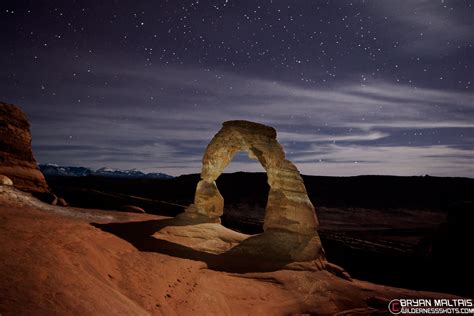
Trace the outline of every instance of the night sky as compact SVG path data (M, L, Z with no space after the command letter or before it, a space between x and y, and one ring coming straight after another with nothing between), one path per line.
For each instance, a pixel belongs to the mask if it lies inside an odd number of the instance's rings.
M37 160L41 163L90 167L135 168L148 172L158 171L174 175L199 172L201 157L208 142L226 120L246 119L274 126L288 156L304 174L331 175L385 174L402 175L474 176L474 1L408 0L324 1L308 0L130 1L102 1L4 0L0 2L1 35L0 64L0 100L20 106L28 115L32 126L33 146ZM240 154L225 171L262 171L263 167Z

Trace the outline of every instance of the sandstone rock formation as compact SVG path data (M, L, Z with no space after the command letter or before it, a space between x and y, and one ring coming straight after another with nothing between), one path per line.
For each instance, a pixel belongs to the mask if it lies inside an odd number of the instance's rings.
M121 210L126 212L139 213L146 213L146 212L143 208L133 205L125 205L121 207Z
M224 201L216 185L216 180L238 151L247 151L250 158L258 160L266 170L270 189L268 197L264 222L264 233L284 232L289 238L280 238L280 241L290 240L300 242L295 247L295 251L290 255L297 260L315 259L321 251L321 244L317 233L318 223L313 205L309 199L302 179L295 165L285 158L285 154L282 147L276 139L276 131L271 127L248 121L229 121L224 123L222 128L214 137L208 146L204 155L201 176L201 180L197 185L194 203L187 208L183 216L189 218L199 218L204 221L219 222L223 213Z
M38 168L31 147L31 136L27 119L25 114L19 108L14 105L0 102L0 173L10 178L16 188L30 192L48 192L48 186L43 175Z
M65 199L63 198L58 198L57 205L60 206L65 207L69 206L69 205Z
M12 180L9 178L5 176L0 174L0 185L8 185L12 186L13 184Z

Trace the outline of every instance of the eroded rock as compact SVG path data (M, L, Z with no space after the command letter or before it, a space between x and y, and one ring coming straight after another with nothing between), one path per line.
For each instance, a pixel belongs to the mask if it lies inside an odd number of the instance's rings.
M34 158L31 146L31 136L28 121L24 112L14 105L0 102L0 173L11 179L15 187L21 190L29 192L48 192L48 186L43 175L40 171Z
M12 186L13 184L12 180L6 176L0 174L0 185L8 185Z
M250 158L258 160L266 170L270 189L264 222L264 229L265 233L281 231L289 236L303 236L298 238L284 238L293 242L291 256L296 260L312 260L320 254L321 244L317 232L318 224L314 207L309 199L301 176L295 165L285 158L285 154L282 147L276 139L277 134L274 128L249 121L230 121L223 123L222 129L216 134L207 147L203 160L201 179L197 186L194 203L187 208L182 217L195 218L207 218L209 222L219 222L219 217L223 214L224 200L217 187L215 182L238 151L246 151Z
M126 212L139 213L146 213L146 212L143 208L133 205L125 205L121 207L121 210Z
M69 206L69 205L65 199L63 198L58 198L57 203L58 206L66 207Z

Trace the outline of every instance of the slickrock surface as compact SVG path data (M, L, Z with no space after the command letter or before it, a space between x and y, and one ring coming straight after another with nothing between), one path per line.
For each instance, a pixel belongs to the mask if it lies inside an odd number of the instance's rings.
M0 102L0 173L11 179L16 188L29 192L48 192L48 186L43 175L40 171L32 152L30 128L27 118L24 112L14 105Z
M153 215L94 210L85 210L47 205L10 186L0 185L0 289L0 314L5 315L297 315L301 314L324 315L383 315L387 313L387 302L395 298L450 298L450 295L407 290L377 285L366 282L339 277L329 269L322 270L303 264L294 264L275 270L258 271L254 269L255 264L246 264L243 272L236 263L243 259L240 251L232 251L258 235L250 236L233 232L216 223L198 224ZM259 246L248 242L246 247Z

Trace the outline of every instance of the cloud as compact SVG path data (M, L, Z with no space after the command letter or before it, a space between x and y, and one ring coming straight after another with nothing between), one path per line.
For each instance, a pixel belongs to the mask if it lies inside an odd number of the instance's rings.
M56 91L67 91L53 97L47 87L43 95L27 96L21 103L31 119L36 156L40 162L95 167L137 168L150 171L154 170L177 174L199 172L201 158L207 144L225 120L246 119L274 126L290 158L295 158L302 172L312 174L411 174L447 174L463 176L474 176L474 171L466 167L465 160L453 159L474 153L474 125L471 118L474 113L473 93L410 87L381 80L365 85L354 82L342 82L338 85L326 88L310 88L254 77L194 68L164 67L151 67L144 72L133 66L117 68L105 63L93 67L94 73L77 80L63 80L57 83ZM233 163L228 170L261 170L260 166L247 160ZM422 144L416 141L421 130L440 130L438 134L424 135ZM455 132L463 137L452 136ZM353 161L358 161L356 169Z
M418 56L427 56L438 58L445 54L457 49L459 45L463 46L465 43L474 38L472 31L472 17L469 12L468 2L461 1L421 0L393 1L387 0L373 1L373 9L378 16L383 16L391 23L395 22L398 25L387 30L388 34L394 35L399 40L398 47L401 52L407 54L415 54Z
M310 171L320 174L345 175L373 174L373 170L378 170L377 174L394 175L403 175L407 176L428 174L433 176L472 175L474 171L474 167L472 163L472 150L455 149L448 146L421 146L417 147L403 146L361 146L349 145L341 146L333 144L326 145L328 146L313 148L321 154L313 154L309 152L298 156L293 159L303 173Z
M347 142L362 141L371 141L381 139L390 135L389 134L377 131L370 131L368 132L352 133L348 135L332 135L313 133L315 134L307 133L279 132L278 135L279 140L285 142L291 142L296 140L299 142L306 142L310 143L321 142L336 142L343 141Z

